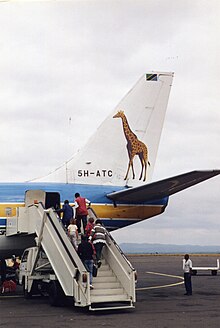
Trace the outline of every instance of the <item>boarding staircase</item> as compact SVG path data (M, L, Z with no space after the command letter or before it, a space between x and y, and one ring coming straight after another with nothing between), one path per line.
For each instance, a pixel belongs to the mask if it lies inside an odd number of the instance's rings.
M135 291L135 287L136 273L128 260L116 242L113 238L110 233L107 233L107 247L103 248L101 263L101 267L99 268L97 277L93 277L93 283L94 289L90 290L91 304L90 309L96 310L100 307L103 309L108 309L108 306L111 310L111 303L114 302L114 306L120 308L124 305L132 308L135 299L135 295L133 292ZM123 268L129 272L134 274L132 282L127 279L122 281L117 277L123 276L123 272L120 272L122 268ZM93 217L96 221L97 216L93 209L90 206L88 209L88 217ZM119 258L121 262L118 262Z
M133 308L135 301L135 271L110 234L107 234L107 245L103 248L102 259L102 264L98 271L97 277L93 277L93 283L94 289L90 289L89 280L89 275L75 250L65 232L59 218L52 208L46 209L42 201L45 197L42 192L32 190L25 194L28 200L24 209L16 219L29 225L25 230L31 229L30 228L30 223L34 228L36 235L36 244L39 250L43 248L52 267L54 273L44 280L58 281L65 296L73 297L74 306L87 307L91 310L97 310L118 309ZM29 281L26 287L29 293L33 286L33 282L39 278L39 273L36 269L37 258L38 254L36 252L36 259L33 264ZM39 203L38 198L41 200Z

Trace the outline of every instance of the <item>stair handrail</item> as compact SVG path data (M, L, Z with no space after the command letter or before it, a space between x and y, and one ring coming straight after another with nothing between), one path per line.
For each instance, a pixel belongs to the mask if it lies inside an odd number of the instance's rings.
M128 264L132 271L136 271L129 260L128 260L126 256L122 250L113 237L109 231L107 231L107 234L111 240L113 242L115 246L121 254L124 259L127 263Z
M105 228L106 230L106 232L109 237L116 247L130 267L132 271L136 271L129 261L124 253L113 237L109 231ZM91 211L95 217L96 218L98 219L98 217L96 213L92 207L90 206L89 205L88 209L91 210ZM105 227L104 223L101 224Z

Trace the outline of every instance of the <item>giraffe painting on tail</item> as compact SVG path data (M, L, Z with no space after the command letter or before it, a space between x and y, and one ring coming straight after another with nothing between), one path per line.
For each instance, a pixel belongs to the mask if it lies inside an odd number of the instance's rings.
M138 155L141 163L141 173L139 179L140 180L141 180L143 175L143 181L147 180L146 179L147 168L147 164L150 165L149 161L148 160L148 150L146 145L141 141L138 138L132 131L129 126L127 119L124 113L124 111L119 111L112 117L115 118L121 118L122 120L123 128L125 137L127 141L127 148L129 159L128 168L124 180L127 180L129 171L131 166L133 177L133 179L135 179L135 175L133 163L133 158L134 160L135 155Z

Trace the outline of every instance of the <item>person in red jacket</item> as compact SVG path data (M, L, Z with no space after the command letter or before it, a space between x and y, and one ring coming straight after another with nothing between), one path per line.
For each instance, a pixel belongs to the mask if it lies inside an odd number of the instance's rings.
M94 222L94 218L92 217L91 216L88 220L88 222L85 229L86 235L88 238L91 234L91 231L94 227L95 223Z
M91 203L88 199L81 197L79 193L75 193L75 200L76 218L76 222L78 229L78 233L81 233L81 221L82 221L84 233L85 233L85 229L87 224L87 214L88 216L87 204L90 205Z

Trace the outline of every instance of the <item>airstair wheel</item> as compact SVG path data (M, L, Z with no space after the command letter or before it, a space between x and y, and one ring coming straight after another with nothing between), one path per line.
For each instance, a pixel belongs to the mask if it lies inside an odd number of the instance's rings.
M54 280L50 282L49 287L49 299L50 305L55 306L64 306L65 304L65 300L66 298L64 293L60 284L57 280Z

